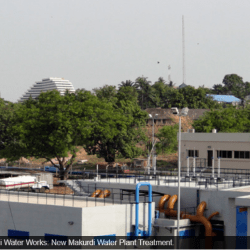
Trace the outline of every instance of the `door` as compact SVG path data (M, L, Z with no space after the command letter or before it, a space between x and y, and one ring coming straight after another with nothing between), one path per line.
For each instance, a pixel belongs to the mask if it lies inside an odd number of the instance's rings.
M247 226L248 214L247 207L243 207L237 206L236 209L236 249L247 249Z
M207 153L207 157L208 167L211 167L212 166L212 162L213 152L212 150L208 150Z

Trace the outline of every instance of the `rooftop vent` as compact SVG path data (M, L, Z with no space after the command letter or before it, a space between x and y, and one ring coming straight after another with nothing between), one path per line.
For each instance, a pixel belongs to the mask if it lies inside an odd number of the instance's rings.
M212 133L217 133L217 129L212 129Z
M189 129L188 132L191 133L195 133L195 129Z

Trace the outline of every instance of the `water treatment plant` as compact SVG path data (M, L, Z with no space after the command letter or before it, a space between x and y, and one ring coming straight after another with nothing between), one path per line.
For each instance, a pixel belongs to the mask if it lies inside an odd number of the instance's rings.
M132 240L144 238L173 237L173 243L177 234L177 203L178 179L175 171L158 171L154 174L150 171L134 170L129 173L120 173L96 172L93 179L86 178L82 179L62 181L74 191L74 195L64 195L48 193L24 192L20 190L9 190L1 186L0 193L0 207L2 212L0 216L1 223L0 230L1 235L10 237L21 236L31 237L36 236L50 237L55 236L67 237L80 236L99 237L106 236L115 237L124 236L132 244ZM195 177L190 169L189 177L184 170L181 174L181 203L179 236L186 238L179 242L181 247L186 246L193 247L191 242L187 242L187 238L191 238L195 236L213 238L213 244L210 248L234 248L238 246L247 247L247 243L241 240L230 242L230 247L228 242L223 240L223 236L246 236L250 234L247 226L249 222L250 196L250 174L245 170L237 173L233 169L226 171L222 169L218 179L218 171L212 174L211 169L202 172L197 169ZM200 249L206 245L199 245Z

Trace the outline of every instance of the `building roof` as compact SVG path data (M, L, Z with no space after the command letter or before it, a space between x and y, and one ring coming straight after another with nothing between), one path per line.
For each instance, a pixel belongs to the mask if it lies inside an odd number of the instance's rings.
M170 119L170 115L172 114L171 109L152 108L149 108L145 110L145 111L154 116L156 115L154 114L158 114L158 116L154 119L158 120L165 119ZM189 109L187 117L188 116L190 119L195 120L196 120L206 112L211 110L209 109Z
M189 86L184 83L180 84L182 85L179 85L178 89L179 87L179 89Z
M229 103L236 102L241 102L241 100L232 95L221 95L207 94L207 96L211 96L212 97L214 101L223 102Z
M183 132L185 133L181 133L181 141L194 141L213 142L250 142L250 133L195 133L197 132L193 133Z

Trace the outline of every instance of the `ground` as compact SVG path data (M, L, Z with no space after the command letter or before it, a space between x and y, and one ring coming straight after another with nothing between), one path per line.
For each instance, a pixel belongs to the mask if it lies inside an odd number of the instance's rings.
M53 180L53 189L48 190L44 191L47 193L54 194L74 194L74 193L69 187L65 186L63 186L57 183L57 181L60 179L56 177L54 177Z

